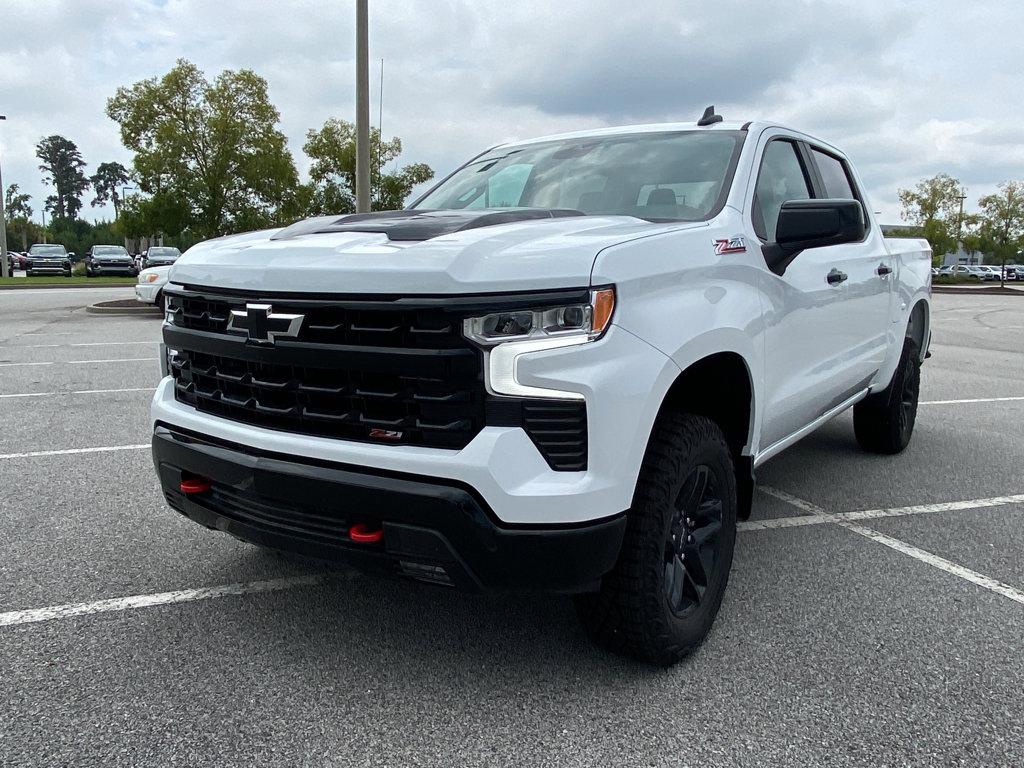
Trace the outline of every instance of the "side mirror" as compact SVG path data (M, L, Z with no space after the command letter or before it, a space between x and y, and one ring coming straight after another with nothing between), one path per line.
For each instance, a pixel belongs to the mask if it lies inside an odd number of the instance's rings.
M786 201L781 208L776 225L776 241L764 247L766 261L770 269L781 276L787 267L800 252L806 249L861 241L864 237L866 229L864 210L859 201L851 199L812 199Z

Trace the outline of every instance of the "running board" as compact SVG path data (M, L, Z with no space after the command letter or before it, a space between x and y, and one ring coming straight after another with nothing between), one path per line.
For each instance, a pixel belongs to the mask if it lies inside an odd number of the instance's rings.
M865 388L822 415L804 427L789 436L778 441L756 455L753 463L755 468L780 453L819 428L826 422L854 405L869 394L869 389Z

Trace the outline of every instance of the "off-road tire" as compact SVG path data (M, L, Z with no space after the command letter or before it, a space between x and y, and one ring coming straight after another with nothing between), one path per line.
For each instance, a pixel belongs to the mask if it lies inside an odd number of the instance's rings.
M899 362L892 380L886 389L869 396L854 407L854 429L857 442L865 451L882 454L897 454L904 450L911 440L916 418L919 397L921 360L919 347L915 341L908 337L905 341Z
M731 453L721 429L709 418L688 414L668 413L659 419L642 465L632 506L627 515L627 526L618 563L603 580L600 592L577 596L576 603L579 618L590 635L603 646L654 664L671 665L696 649L706 637L717 614L727 583L735 545L737 505L735 469ZM715 564L699 604L682 616L673 612L666 590L667 552L683 487L694 472L706 472L713 481L721 500L721 525L714 548Z

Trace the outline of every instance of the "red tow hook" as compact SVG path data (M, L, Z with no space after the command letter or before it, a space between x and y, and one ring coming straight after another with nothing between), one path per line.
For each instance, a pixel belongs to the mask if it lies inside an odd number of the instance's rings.
M187 494L197 494L210 491L212 484L208 479L202 478L192 478L188 479L182 479L179 486L181 492Z
M369 543L376 543L382 541L384 533L382 528L371 528L369 524L359 523L350 527L349 532L349 536L353 542L364 544Z

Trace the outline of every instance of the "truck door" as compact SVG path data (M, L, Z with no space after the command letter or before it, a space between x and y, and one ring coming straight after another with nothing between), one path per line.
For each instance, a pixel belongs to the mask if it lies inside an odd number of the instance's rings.
M869 251L863 243L803 250L780 277L766 269L762 277L765 302L765 400L759 449L763 450L794 433L863 388L880 365L885 352L884 333L888 306L873 307L880 300L888 302L878 290L881 276L868 281ZM775 227L782 204L788 200L826 197L819 172L807 147L797 138L781 136L769 139L764 146L750 208L750 227L762 244L774 241Z
M806 148L815 174L816 197L860 200L868 227L863 241L818 249L826 260L830 260L830 270L835 269L847 277L844 282L843 320L846 379L852 388L862 387L875 376L885 359L889 347L891 287L895 284L895 265L885 245L880 229L872 223L865 199L856 186L853 175L846 161L825 149L811 145Z

